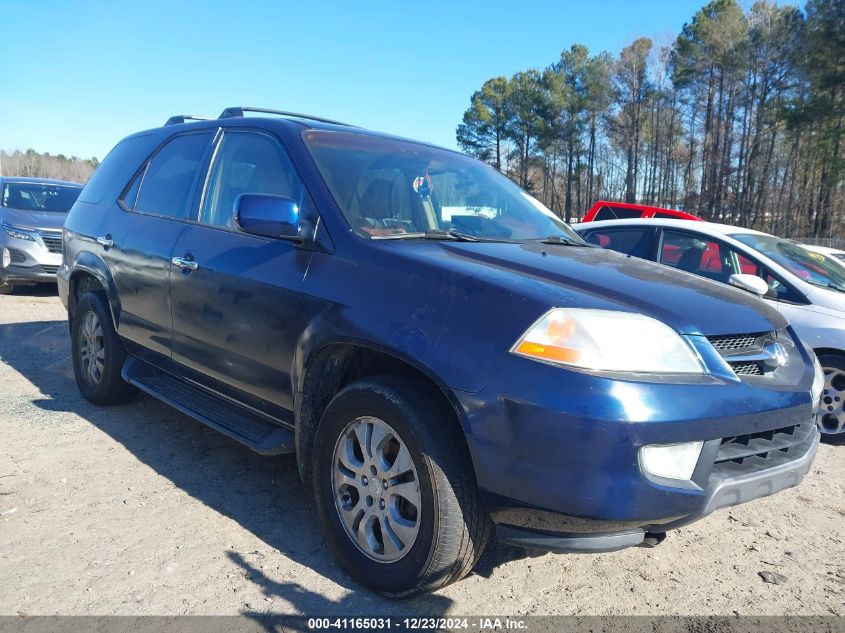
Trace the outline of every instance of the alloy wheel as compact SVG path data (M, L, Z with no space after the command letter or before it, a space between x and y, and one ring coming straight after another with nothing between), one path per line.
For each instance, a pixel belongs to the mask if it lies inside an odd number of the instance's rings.
M383 420L373 417L359 417L346 426L336 442L333 455L333 490L336 509L349 537L364 554L375 561L389 563L398 561L410 551L419 533L421 516L421 497L417 472L407 446L392 427Z
M84 379L93 387L97 387L102 379L103 375L105 355L102 324L94 311L89 311L82 318L79 333L79 359Z
M825 380L819 412L821 425L825 432L833 434L842 433L845 429L845 370L833 367L824 367Z

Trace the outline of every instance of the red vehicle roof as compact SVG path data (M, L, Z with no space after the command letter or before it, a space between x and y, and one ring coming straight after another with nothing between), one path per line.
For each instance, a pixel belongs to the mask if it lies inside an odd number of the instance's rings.
M584 217L583 222L608 219L648 218L659 217L702 221L704 219L683 211L640 204L608 201L601 200L594 203Z

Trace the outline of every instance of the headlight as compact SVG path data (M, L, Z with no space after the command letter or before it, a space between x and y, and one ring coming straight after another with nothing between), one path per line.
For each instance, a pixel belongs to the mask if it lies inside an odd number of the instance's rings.
M814 379L811 388L811 394L813 411L816 412L821 403L821 397L825 382L825 377L824 372L817 357L813 351L809 349L809 353L812 355L815 373L814 374Z
M683 338L667 325L657 320L640 314L596 309L557 308L551 310L534 323L512 348L512 353L543 362L592 370L671 374L677 373L694 374L704 373L704 368L697 354Z
M29 232L24 229L7 224L3 222L2 227L5 233L10 236L15 238L32 241L35 241L35 236Z

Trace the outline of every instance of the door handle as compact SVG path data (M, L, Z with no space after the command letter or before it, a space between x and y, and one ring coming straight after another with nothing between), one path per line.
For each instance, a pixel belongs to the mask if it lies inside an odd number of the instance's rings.
M97 243L101 245L106 248L112 247L114 243L110 233L105 236L101 236L96 238Z
M176 266L183 270L195 271L198 267L198 263L192 259L185 258L179 257L172 257L171 263Z

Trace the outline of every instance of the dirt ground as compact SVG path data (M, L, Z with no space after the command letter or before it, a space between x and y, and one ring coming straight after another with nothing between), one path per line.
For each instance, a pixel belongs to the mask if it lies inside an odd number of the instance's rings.
M126 406L99 409L83 400L74 385L64 311L53 289L47 287L0 297L0 544L0 614L179 614L504 615L544 614L845 615L845 447L822 445L812 471L799 488L715 515L672 534L656 549L637 548L603 555L549 555L527 559L517 549L492 546L470 577L433 595L398 603L378 598L350 580L334 562L321 537L309 494L298 478L292 457L263 458L148 397L140 396ZM774 571L786 577L784 584L766 584L757 573Z

